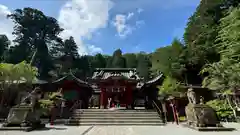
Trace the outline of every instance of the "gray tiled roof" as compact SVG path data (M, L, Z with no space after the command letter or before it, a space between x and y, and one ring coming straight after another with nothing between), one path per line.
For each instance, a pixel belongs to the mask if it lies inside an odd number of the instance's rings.
M57 83L68 79L77 81L78 83L88 87L90 87L88 83L78 78L74 75L72 75L74 74L70 71L67 75L63 77L52 82L53 83Z
M92 79L108 79L110 77L123 77L127 79L131 79L138 80L141 78L137 75L136 70L137 69L131 68L122 69L116 68L104 68L106 69L102 68L104 69L96 69L94 73L93 74Z
M163 81L163 75L161 72L160 74L151 80L144 83L139 83L137 87L137 88L141 89L145 86L147 85L151 85L157 82L158 84L159 80L161 80L162 79Z
M146 84L150 84L155 82L162 78L163 76L162 72L161 74L151 80L147 82L146 83Z

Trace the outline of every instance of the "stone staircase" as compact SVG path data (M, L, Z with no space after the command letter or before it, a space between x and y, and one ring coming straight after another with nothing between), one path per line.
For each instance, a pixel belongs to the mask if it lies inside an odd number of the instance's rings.
M72 126L82 125L86 126L93 125L154 125L163 125L164 123L162 119L161 119L156 111L152 110L117 110L99 109L77 109L73 112L73 116L67 121L66 125L74 125Z

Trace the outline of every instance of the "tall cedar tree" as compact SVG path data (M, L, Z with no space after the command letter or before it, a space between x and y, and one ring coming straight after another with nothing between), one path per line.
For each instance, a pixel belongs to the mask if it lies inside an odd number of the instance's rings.
M136 54L132 53L126 53L128 54L124 54L123 57L125 58L126 62L126 67L129 68L136 68L137 66L137 59Z
M117 49L113 54L113 56L111 62L111 66L109 67L114 68L126 68L126 63L125 59L122 55L122 51L119 49Z
M5 56L5 54L8 50L9 44L10 46L10 41L9 41L7 36L5 35L0 35L0 61L2 62L4 60Z
M44 13L36 9L30 8L25 8L23 9L16 9L12 14L8 15L8 19L9 17L15 24L13 33L16 37L14 41L17 45L14 47L12 55L14 55L13 58L10 58L12 63L17 63L24 60L30 61L31 59L31 63L39 68L40 73L40 77L45 79L48 78L48 73L52 67L53 66L51 60L51 58L48 52L48 45L58 39L58 34L64 29L61 29L55 18L44 15ZM15 54L21 54L19 57Z
M137 59L138 63L137 67L137 71L140 77L143 77L145 81L149 80L150 76L150 71L149 69L151 65L149 60L146 54L140 53L139 55L138 53Z

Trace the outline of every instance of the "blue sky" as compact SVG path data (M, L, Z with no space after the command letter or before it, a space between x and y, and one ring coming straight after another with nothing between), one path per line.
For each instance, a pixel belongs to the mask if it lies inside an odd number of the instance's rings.
M14 38L9 34L11 33L13 24L9 20L3 19L3 16L17 8L31 7L36 8L44 12L46 15L54 17L59 20L60 25L66 30L59 36L66 38L70 36L74 37L79 46L79 53L84 54L93 54L97 52L101 52L105 54L112 54L114 50L120 48L124 53L131 52L138 52L140 51L151 52L160 47L163 46L169 45L175 37L182 38L183 32L189 17L192 15L200 1L198 0L166 0L142 0L0 0L0 19L4 21L0 21L0 34L7 34L10 39Z

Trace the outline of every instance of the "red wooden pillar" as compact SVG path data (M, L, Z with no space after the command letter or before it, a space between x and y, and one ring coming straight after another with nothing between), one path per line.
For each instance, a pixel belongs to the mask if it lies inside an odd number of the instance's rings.
M103 88L101 88L100 99L100 108L103 109L104 108L104 104L105 92Z
M172 100L170 104L173 112L174 120L178 126L178 118L176 106L174 102Z
M108 100L108 93L105 88L104 90L103 103L104 108L107 108Z
M126 97L127 103L126 103L129 109L130 106L131 108L132 102L132 88L129 86L127 86L126 89Z

